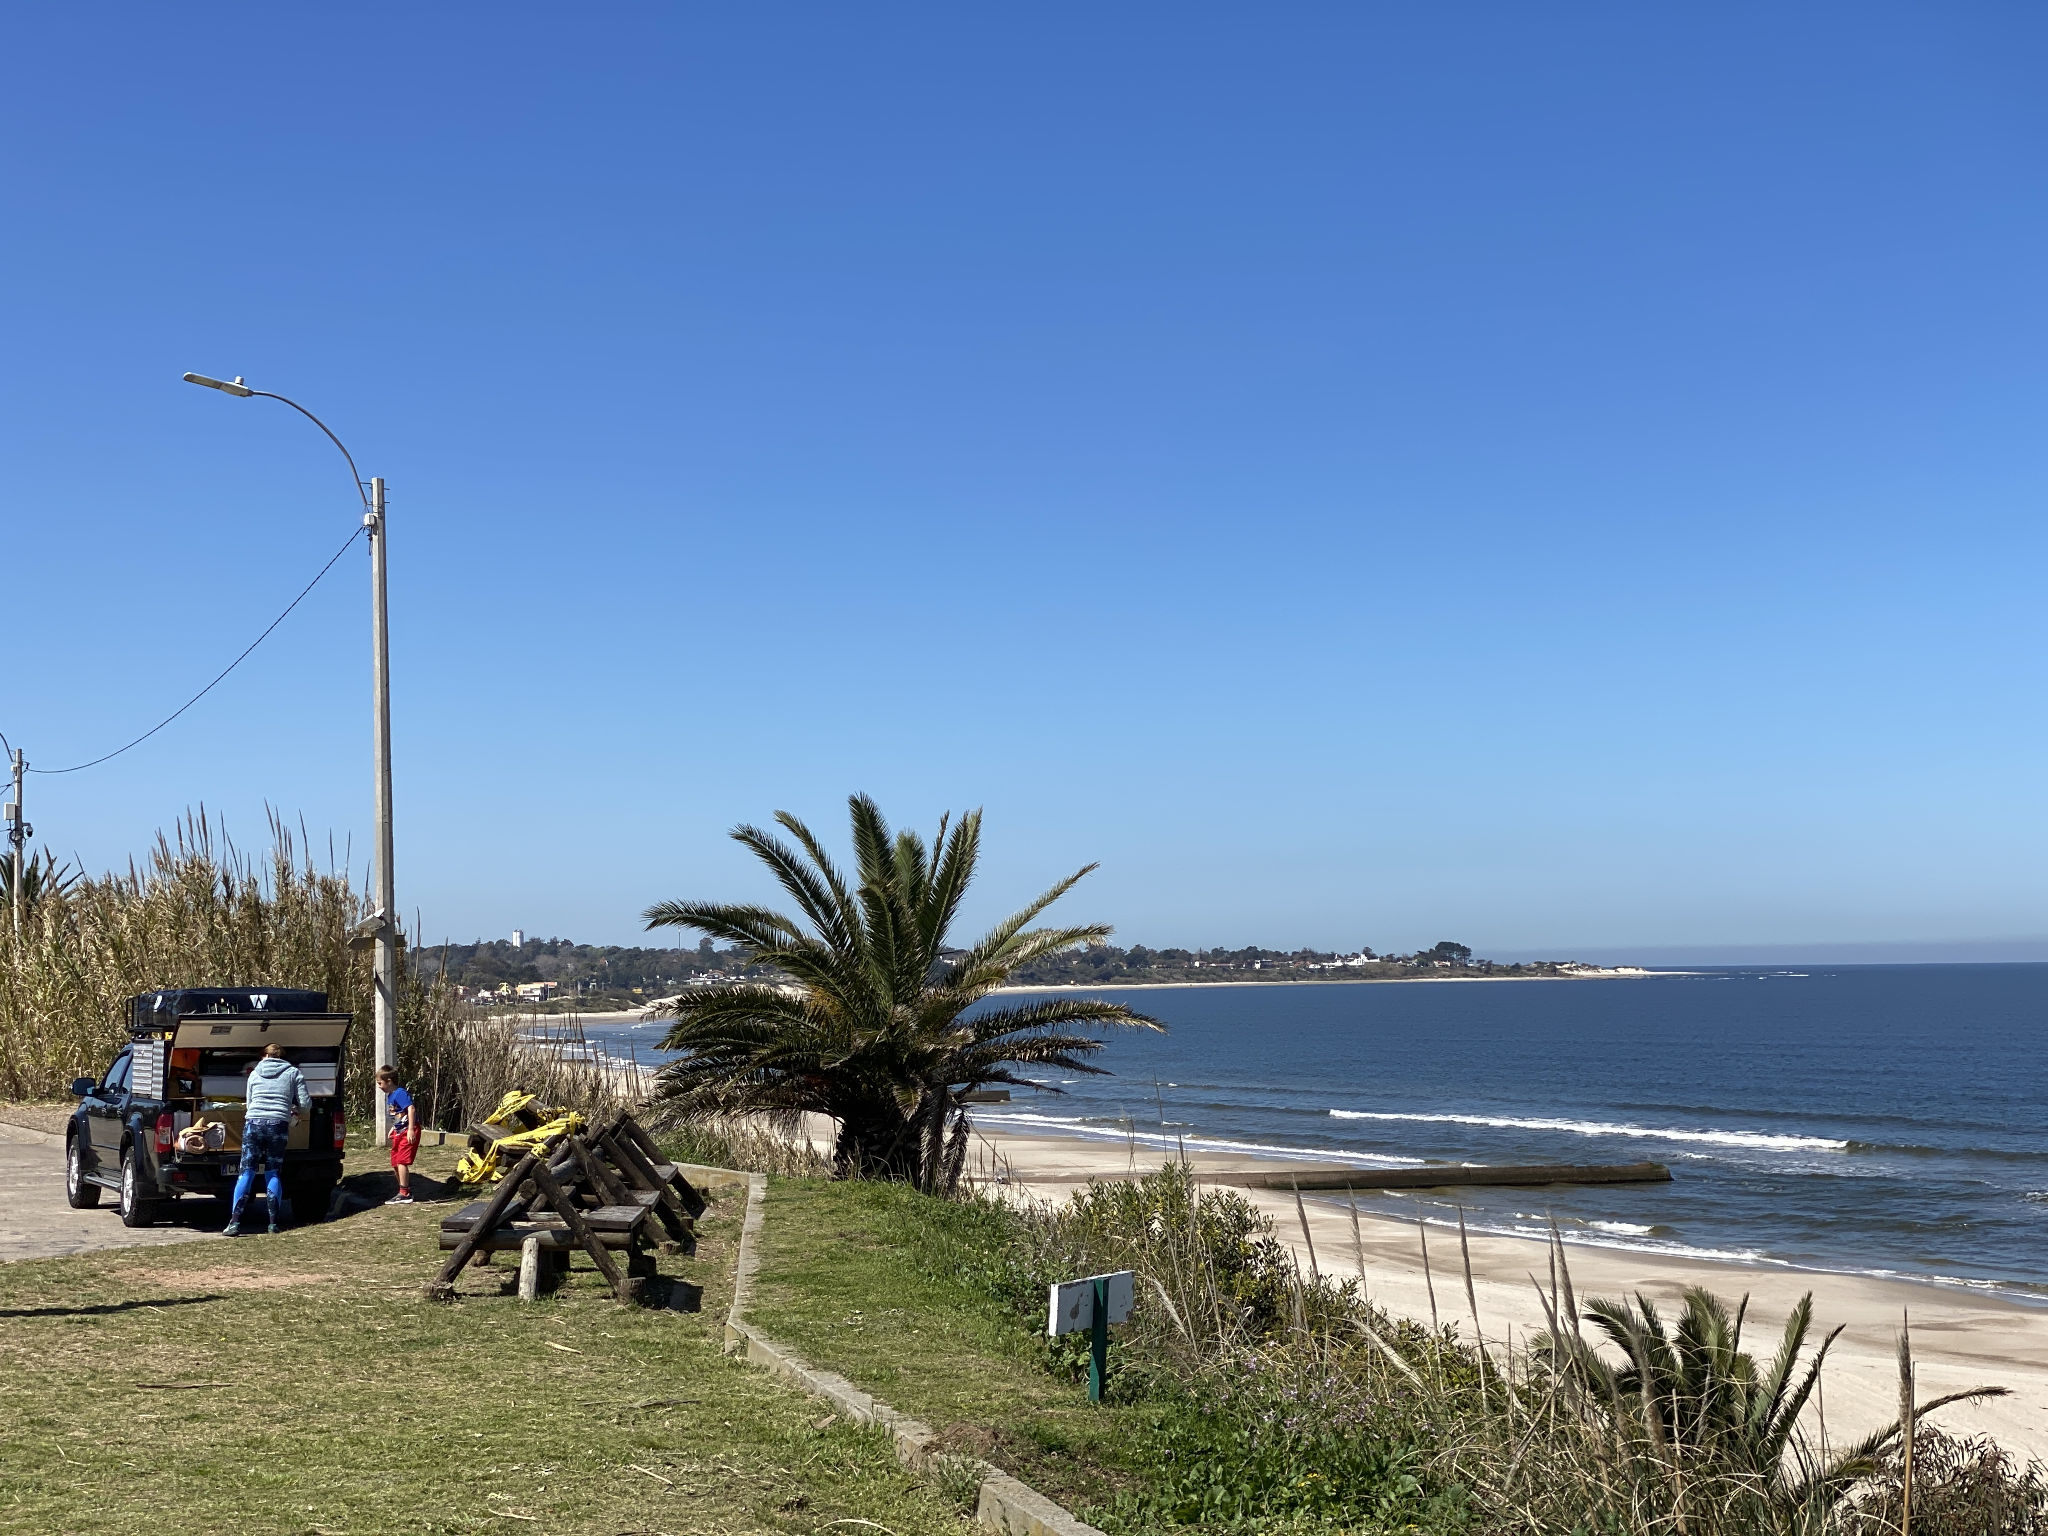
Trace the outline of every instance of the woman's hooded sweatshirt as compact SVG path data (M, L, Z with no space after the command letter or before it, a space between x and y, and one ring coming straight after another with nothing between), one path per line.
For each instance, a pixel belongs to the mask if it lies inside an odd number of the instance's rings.
M310 1095L300 1070L282 1057L263 1057L251 1072L247 1081L245 1118L272 1117L289 1119L296 1111L310 1110Z

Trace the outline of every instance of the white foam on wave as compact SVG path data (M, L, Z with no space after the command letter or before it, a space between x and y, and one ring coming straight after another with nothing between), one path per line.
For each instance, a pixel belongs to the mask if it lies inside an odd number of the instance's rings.
M1557 1131L1589 1136L1613 1136L1780 1151L1811 1150L1845 1152L1849 1144L1846 1140L1760 1132L1648 1127L1631 1124L1559 1119L1424 1113L1373 1112L1332 1109L1328 1113L1336 1118L1373 1121L1470 1125L1495 1128Z
M978 1107L975 1118L983 1123L1028 1127L1107 1140L1133 1140L1145 1145L1250 1154L1258 1156L1337 1161L1361 1167L1420 1166L1422 1158L1345 1152L1333 1149L1270 1145L1204 1137L1178 1137L1135 1128L1107 1127L1073 1118L1018 1111L1001 1112Z
M1585 1224L1592 1229L1617 1235L1650 1236L1656 1231L1654 1225L1607 1220L1592 1219Z
M1704 1247L1651 1235L1652 1229L1621 1223L1589 1222L1582 1226L1561 1228L1557 1234L1566 1245L1778 1268L1799 1267L1754 1248L1730 1249ZM1475 1233L1531 1239L1549 1243L1551 1227L1521 1221L1489 1222L1483 1218L1469 1222L1469 1229ZM1454 1218L1422 1216L1423 1223L1455 1232L1458 1224ZM1594 1232L1588 1228L1616 1228Z

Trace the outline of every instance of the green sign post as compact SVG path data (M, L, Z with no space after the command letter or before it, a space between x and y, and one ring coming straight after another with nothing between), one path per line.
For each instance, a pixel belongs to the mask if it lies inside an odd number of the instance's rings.
M1054 1337L1087 1329L1091 1342L1089 1395L1091 1402L1100 1402L1105 1388L1109 1324L1127 1321L1134 1302L1134 1271L1122 1271L1056 1284L1050 1288L1048 1334Z

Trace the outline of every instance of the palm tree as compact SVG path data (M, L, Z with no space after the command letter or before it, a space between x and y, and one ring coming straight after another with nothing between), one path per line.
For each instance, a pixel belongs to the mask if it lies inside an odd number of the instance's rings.
M1792 1310L1768 1367L1740 1349L1747 1296L1732 1314L1715 1294L1697 1286L1687 1288L1675 1329L1668 1329L1652 1300L1638 1292L1633 1301L1592 1300L1584 1314L1623 1355L1624 1364L1610 1364L1576 1331L1557 1329L1535 1341L1538 1350L1560 1373L1589 1389L1621 1431L1641 1434L1656 1465L1671 1472L1675 1491L1702 1477L1731 1479L1755 1503L1767 1529L1790 1532L1819 1531L1851 1488L1877 1471L1877 1457L1900 1440L1900 1423L1874 1432L1835 1456L1816 1451L1797 1431L1840 1327L1830 1331L1799 1370L1812 1325L1812 1295L1809 1291ZM2004 1394L2004 1388L1986 1387L1941 1396L1914 1409L1915 1418L1956 1401Z
M684 1053L659 1073L655 1100L674 1119L754 1114L792 1132L806 1112L830 1115L839 1125L832 1159L838 1174L909 1181L927 1192L955 1188L968 1150L964 1095L992 1084L1049 1085L1016 1075L1017 1068L1102 1072L1085 1059L1105 1043L1076 1026L1163 1026L1119 1003L1067 996L990 1009L976 1006L1032 959L1110 936L1108 926L1030 927L1034 920L1097 866L1086 865L1001 922L963 952L948 947L948 932L977 867L981 813L942 819L930 849L913 831L892 834L875 802L857 794L849 799L857 878L851 885L803 822L785 811L775 817L797 846L745 824L730 834L765 863L802 913L802 922L760 905L663 901L643 913L648 929L681 926L742 947L755 965L783 973L788 983L759 980L689 991L672 1006L676 1021L662 1045Z
M22 895L24 911L33 911L45 893L62 897L78 883L81 875L68 864L59 865L50 850L44 850L40 859L30 856L23 861ZM0 855L0 907L11 907L13 900L13 865L11 857Z

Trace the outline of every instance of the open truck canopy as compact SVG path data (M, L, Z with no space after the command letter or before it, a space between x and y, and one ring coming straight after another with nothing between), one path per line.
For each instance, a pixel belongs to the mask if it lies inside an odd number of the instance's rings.
M138 1088L152 1094L176 1095L179 1091L213 1100L240 1099L244 1094L246 1074L265 1047L274 1044L303 1072L309 1092L317 1098L340 1092L340 1052L353 1016L327 1012L327 993L304 989L248 987L168 989L130 999L133 1075Z

